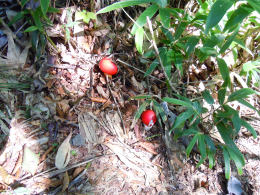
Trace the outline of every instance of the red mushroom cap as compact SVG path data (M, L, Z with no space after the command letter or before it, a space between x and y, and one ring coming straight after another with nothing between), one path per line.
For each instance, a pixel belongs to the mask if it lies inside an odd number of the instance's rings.
M108 75L113 75L117 73L118 69L115 63L113 63L111 59L107 57L103 58L99 63L99 67L101 70L103 72Z
M152 110L147 110L143 112L141 116L142 122L147 126L152 127L155 123L157 119L156 116L155 112Z

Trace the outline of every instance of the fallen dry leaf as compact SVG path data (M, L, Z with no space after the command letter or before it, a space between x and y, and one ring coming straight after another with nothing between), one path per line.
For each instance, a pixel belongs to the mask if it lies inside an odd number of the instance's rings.
M66 117L68 112L70 108L69 104L69 100L63 100L61 101L56 104L56 111L59 117L64 118Z
M71 146L69 141L70 141L72 134L71 132L69 135L63 142L60 146L57 152L55 159L55 166L59 169L65 168L69 162L70 158L70 154Z
M4 183L9 185L10 184L14 182L15 178L11 175L9 175L7 171L6 171L4 167L0 166L0 181Z
M25 145L24 152L22 167L23 169L24 170L31 173L33 176L36 172L38 167L39 161L39 156L32 151L26 146Z
M63 180L62 192L66 192L64 191L68 188L70 180L69 176L67 172L67 171L64 173Z

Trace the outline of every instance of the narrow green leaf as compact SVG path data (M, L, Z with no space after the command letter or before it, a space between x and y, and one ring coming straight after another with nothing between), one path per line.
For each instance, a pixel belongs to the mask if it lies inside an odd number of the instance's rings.
M245 100L241 99L238 99L237 101L242 104L248 107L249 108L250 108L256 111L260 117L260 111L259 111L252 105Z
M189 23L185 21L181 21L181 22L178 26L175 32L174 36L174 40L175 40L179 39L181 35L186 28Z
M159 64L158 60L156 58L151 64L145 73L144 76L145 77L151 74Z
M208 151L207 155L208 154L209 163L209 167L211 170L214 166L215 162L214 158L214 154L210 151Z
M229 47L235 38L238 33L240 26L240 24L234 31L231 36L228 37L224 44L221 48L219 52L221 54L225 52Z
M236 154L236 151L233 150L232 147L226 147L227 150L231 159L234 161L237 168L238 170L238 172L241 176L243 173L243 169L242 171L244 164L244 159L241 159L240 155Z
M247 4L243 4L239 6L232 14L226 24L223 31L226 31L231 29L235 27L236 25L241 24L245 17L246 18L253 10L253 8Z
M29 0L21 0L21 7L23 8L25 5Z
M190 154L192 150L192 149L197 141L198 139L198 135L200 134L196 134L192 139L189 144L186 150L186 154L188 158Z
M134 118L135 120L139 119L142 113L150 103L152 101L150 100L145 100L147 101L143 102L141 106L140 106L135 114Z
M155 100L153 98L152 102L153 100L153 104L157 114L157 116L161 116L162 119L164 123L168 121L166 120L168 120L166 115L161 105L162 104L160 104Z
M230 73L226 63L223 59L219 58L217 58L217 60L220 72L222 77L224 81L223 87L231 86L230 85Z
M204 90L202 93L203 98L205 99L208 104L213 104L214 103L214 99L213 98L210 94L209 90Z
M48 10L50 2L50 0L40 0L41 9L44 16L46 16L46 14Z
M24 29L24 32L31 32L39 29L38 28L37 26L32 26L28 27L25 31Z
M150 99L153 97L150 95L139 95L137 96L131 97L132 100L145 99Z
M32 12L32 16L34 21L36 25L40 31L44 29L43 28L42 26L43 26L40 17L41 19L41 13L39 12L42 12L38 9L35 10L37 11Z
M248 97L248 95L251 95L255 93L255 91L253 89L249 88L244 88L239 90L238 90L232 93L228 98L228 102L230 102L236 100L243 99Z
M205 139L205 135L201 134L199 134L198 141L198 147L201 155L201 159L200 160L196 166L197 167L198 167L205 161L207 156L206 149Z
M132 28L131 33L133 35L135 35L136 31L140 28L144 26L146 24L147 16L151 19L158 10L160 8L155 4L151 5L150 7L146 8L146 9L138 18Z
M260 15L260 4L259 0L247 0L247 1Z
M240 47L246 51L252 56L254 56L251 50L247 48L245 44L244 45L243 40L237 39L235 37L234 41L237 45L238 43L239 48Z
M219 22L223 17L229 8L233 5L234 1L232 0L217 0L213 5L211 8L211 9L207 18L205 32L206 35L208 33L210 29L217 25Z
M158 5L159 6L163 8L165 8L167 5L167 0L157 0L155 1Z
M238 112L236 112L231 119L234 127L236 131L237 135L241 127L241 120L238 114Z
M182 124L194 114L194 111L192 109L188 109L188 110L182 113L177 117L173 126L171 130L172 131L173 129L181 127Z
M254 138L257 138L257 134L255 130L250 124L245 121L246 120L241 119L241 123L243 127L244 125L245 129L246 127L248 131L250 131Z
M226 148L226 147L223 146L222 148L223 152L224 159L225 169L225 175L226 179L229 179L231 174L230 159L229 154Z
M249 61L243 64L242 71L244 72L248 72L253 70L257 70L257 68L260 68L260 60L255 60L257 61Z
M168 52L167 48L163 47L164 48L159 48L159 55L162 61L163 67L164 65L165 71L166 73L169 78L171 77L171 72L172 66L169 60L168 56Z
M58 9L53 7L49 7L47 12L50 13L59 13L61 11Z
M118 2L117 2L98 11L97 14L105 13L108 12L121 8L137 5L140 5L141 4L154 2L154 0L126 0Z
M226 87L223 87L219 89L218 92L218 99L220 105L221 103L221 106L224 102L225 101Z
M185 45L185 50L188 56L193 52L195 47L199 41L200 39L200 38L196 36L193 36L189 37L186 44Z
M162 100L167 102L173 104L184 106L189 108L193 108L193 105L189 102L187 102L180 100L174 98L164 97Z
M23 11L19 12L11 19L11 20L8 24L8 26L11 26L15 23L24 18L25 14L25 12Z
M137 29L135 36L135 42L137 50L141 55L143 52L143 48L142 50L143 44L144 30L143 28L138 28L140 29Z
M194 135L200 132L197 131L199 130L193 129L185 129L181 132L181 136Z
M170 42L173 42L174 40L172 33L172 32L167 29L163 27L161 27L162 31L166 37Z
M170 13L170 8L160 8L159 11L160 18L162 23L165 28L169 28L170 26L170 15L171 11Z
M200 48L199 48L201 52L202 52L207 56L215 56L213 57L217 56L218 53L215 48L207 47L202 47Z

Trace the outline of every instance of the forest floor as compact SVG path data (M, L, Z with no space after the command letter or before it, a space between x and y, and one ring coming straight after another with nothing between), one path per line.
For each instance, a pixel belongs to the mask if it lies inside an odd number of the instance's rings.
M69 41L65 35L65 27L61 24L66 24L79 8L75 6L63 8L59 14L55 14L53 20L54 26L47 29L47 33L56 45L56 49L48 43L48 52L34 65L27 60L23 68L23 73L18 72L34 79L32 89L27 93L12 91L0 91L1 107L5 115L9 110L16 111L10 123L9 136L2 136L1 143L0 170L1 190L8 194L21 191L31 194L156 194L227 194L227 181L225 177L222 154L217 154L217 161L213 169L208 168L207 162L196 169L200 154L193 152L187 160L184 145L169 138L164 139L162 133L164 129L156 123L150 131L145 131L143 125L140 120L133 124L134 116L142 101L131 100L131 97L148 93L167 97L167 87L165 83L160 81L165 79L162 72L155 70L151 77L143 78L143 71L148 67L141 63L141 57L135 49L134 41L127 30L130 26L127 18L120 12L116 12L100 15L97 21L90 20L88 24L80 23L69 29L70 35ZM246 159L243 175L237 175L235 166L231 164L233 176L240 180L244 191L248 194L260 194L260 123L259 116L254 112L240 105L233 105L250 123L255 129L258 135L255 140L245 129L241 129L236 143ZM99 61L106 56L110 56L119 67L119 72L109 81L98 68ZM200 80L188 84L187 89L191 95L199 86ZM55 169L55 161L58 152L60 159L66 164L65 168ZM248 100L259 109L255 96ZM63 143L64 148L59 152L57 145ZM26 59L33 55L29 49ZM80 5L82 9L91 9L85 5ZM10 45L13 38L8 38L8 48ZM95 10L99 10L102 5L96 5ZM30 121L25 117L30 115ZM67 165L66 159L70 160Z

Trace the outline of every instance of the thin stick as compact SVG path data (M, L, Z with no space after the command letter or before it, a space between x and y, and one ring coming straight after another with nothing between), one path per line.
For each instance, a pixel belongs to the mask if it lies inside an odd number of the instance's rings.
M48 179L49 178L53 177L59 174L69 170L83 165L87 163L97 159L105 155L98 155L100 156L96 156L88 159L80 163L77 163L69 167L58 170L54 170L58 168L54 167L50 169L40 173L36 175L31 178L28 179L32 179L43 175L48 175ZM26 176L18 180L19 182L24 180L28 178L31 175L26 175Z
M123 64L128 66L144 74L145 74L145 72L127 63L119 59L115 60L118 61ZM147 75L150 77L154 79L163 83L167 83L165 81L158 79L158 78L151 75Z
M125 135L126 133L125 125L124 124L122 115L117 101L116 100L116 99L113 94L111 89L108 77L108 75L106 75L106 78L107 86L109 89L109 91L111 95L112 96L115 103L117 107L118 113L122 124L123 132Z
M151 35L152 35L152 41L155 51L156 54L159 60L159 62L166 78L172 90L173 91L178 94L179 94L179 93L172 84L167 74L166 73L165 67L164 67L161 59L159 53L159 51L156 44L154 35L152 27L152 25L151 21L147 15L147 21Z

